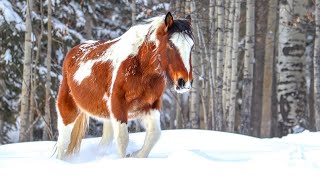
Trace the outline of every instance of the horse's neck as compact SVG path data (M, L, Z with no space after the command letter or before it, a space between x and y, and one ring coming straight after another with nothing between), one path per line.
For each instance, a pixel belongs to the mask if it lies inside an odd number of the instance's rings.
M149 74L162 74L164 70L162 66L161 65L160 58L157 52L156 47L154 43L143 43L141 47L140 52L138 57L141 67L142 71Z

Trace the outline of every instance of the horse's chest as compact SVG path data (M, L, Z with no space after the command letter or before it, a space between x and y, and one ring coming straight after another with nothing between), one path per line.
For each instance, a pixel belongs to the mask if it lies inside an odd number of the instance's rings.
M156 78L152 80L151 80L146 83L137 83L132 90L128 90L125 94L125 96L126 100L129 105L130 109L135 111L138 110L142 110L149 107L152 107L155 102L159 100L165 88L165 84L164 79L160 78Z

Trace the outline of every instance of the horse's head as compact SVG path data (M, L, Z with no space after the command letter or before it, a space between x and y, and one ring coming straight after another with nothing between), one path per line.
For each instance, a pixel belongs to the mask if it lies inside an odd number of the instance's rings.
M162 67L165 67L167 77L171 80L174 85L174 89L179 93L188 92L191 88L193 79L192 74L191 49L192 50L194 43L191 28L191 20L190 15L185 19L174 20L170 12L168 12L166 16L162 25L158 30L157 35L158 50L158 54L160 55Z

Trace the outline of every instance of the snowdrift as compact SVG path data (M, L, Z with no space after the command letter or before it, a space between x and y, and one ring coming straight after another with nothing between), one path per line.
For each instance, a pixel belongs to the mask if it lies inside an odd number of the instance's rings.
M251 179L308 179L320 177L320 133L305 132L288 136L283 138L260 139L247 136L221 132L198 130L164 130L159 141L151 152L148 158L141 159L133 158L129 158L121 159L117 157L116 148L115 144L108 148L99 147L100 138L91 138L83 140L80 153L74 157L66 161L57 160L53 155L55 151L55 142L33 142L12 144L0 146L0 169L1 179L61 179L107 179L117 180L120 179L184 179ZM132 152L140 148L143 142L145 133L134 133L130 135L130 141L127 152Z

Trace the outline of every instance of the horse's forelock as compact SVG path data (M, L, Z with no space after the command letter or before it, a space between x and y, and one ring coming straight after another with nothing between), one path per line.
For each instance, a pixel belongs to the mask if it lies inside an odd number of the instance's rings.
M173 24L168 30L169 36L171 36L175 33L182 33L188 35L192 40L193 38L193 33L192 35L191 25L189 21L184 19L177 19L179 20L175 20Z

